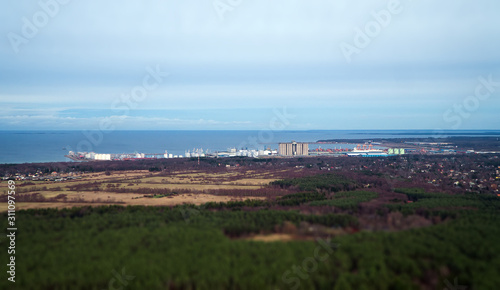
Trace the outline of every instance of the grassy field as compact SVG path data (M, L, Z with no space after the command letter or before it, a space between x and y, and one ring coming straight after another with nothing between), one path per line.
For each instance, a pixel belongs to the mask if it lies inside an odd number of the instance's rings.
M82 174L80 179L68 180L56 182L52 181L16 181L18 196L25 195L38 194L49 200L41 202L18 202L18 209L46 208L64 208L79 205L95 205L112 204L129 205L168 206L182 204L200 204L208 202L225 202L233 200L241 200L241 198L227 196L227 191L236 190L257 190L278 179L269 178L269 176L284 177L288 171L284 170L257 173L251 170L231 168L222 172L212 173L200 171L177 171L166 173L154 173L144 170L132 171ZM143 196L151 189L160 190L169 190L176 194L167 198L148 198ZM7 211L7 204L0 204L0 211ZM263 199L258 196L246 196L245 199ZM221 190L225 190L223 194L217 194ZM65 194L65 198L55 198ZM6 188L2 192L6 194Z

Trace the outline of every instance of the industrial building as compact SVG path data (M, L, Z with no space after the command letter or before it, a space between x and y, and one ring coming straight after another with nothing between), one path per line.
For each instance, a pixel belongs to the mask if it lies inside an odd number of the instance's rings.
M401 148L389 148L388 150L388 154L393 155L402 155L406 154L405 149Z
M290 143L279 143L279 155L284 156L305 156L309 155L309 147L308 143L301 143L293 141Z

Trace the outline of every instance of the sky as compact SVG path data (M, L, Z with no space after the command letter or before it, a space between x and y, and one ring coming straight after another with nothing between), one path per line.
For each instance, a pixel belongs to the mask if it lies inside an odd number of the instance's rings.
M7 1L0 12L0 130L248 130L428 129L433 130L500 129L500 2L496 0L419 0L308 0L181 0L110 1L43 0L39 1Z

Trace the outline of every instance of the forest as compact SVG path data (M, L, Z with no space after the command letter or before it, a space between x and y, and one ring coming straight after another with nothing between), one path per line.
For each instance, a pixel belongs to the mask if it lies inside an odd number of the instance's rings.
M325 173L321 170L297 171L296 176L274 181L256 191L265 193L261 199L166 206L84 206L61 209L29 209L16 212L18 226L16 251L18 280L15 285L21 289L172 289L447 289L457 283L469 289L494 289L499 283L500 257L499 198L495 195L452 189L440 191L441 187L415 186L395 176L381 174L365 169L355 172L341 170ZM91 183L87 186L78 185L83 192L97 187L110 193L122 189L99 183ZM179 193L159 188L149 195L174 195ZM0 251L0 260L7 261L7 251ZM0 288L8 289L7 279L1 279ZM121 284L117 284L116 273L122 273ZM2 222L7 223L7 213L2 213ZM138 187L140 194L146 194L147 189ZM224 189L221 194L230 195L230 189ZM271 242L261 239L279 237ZM157 174L169 176L168 170ZM40 197L27 195L32 200Z

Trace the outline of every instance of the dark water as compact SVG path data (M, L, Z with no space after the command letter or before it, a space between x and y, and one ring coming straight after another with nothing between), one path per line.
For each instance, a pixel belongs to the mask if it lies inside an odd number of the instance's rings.
M164 153L167 149L169 154L184 155L186 150L197 148L209 149L211 151L222 151L231 147L242 148L253 148L267 146L277 150L277 142L288 142L294 140L300 142L312 142L324 139L349 139L422 137L435 136L435 132L431 131L374 130L363 131L359 130L336 130L332 131L184 131L117 131L105 132L95 131L91 132L85 131L0 131L0 163L50 162L55 161L69 161L64 156L69 150L78 151L93 151L99 153ZM443 135L464 136L499 136L499 131L467 131L448 131Z

